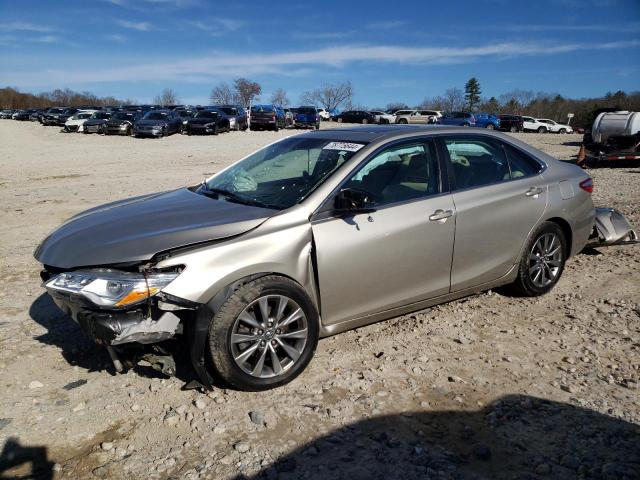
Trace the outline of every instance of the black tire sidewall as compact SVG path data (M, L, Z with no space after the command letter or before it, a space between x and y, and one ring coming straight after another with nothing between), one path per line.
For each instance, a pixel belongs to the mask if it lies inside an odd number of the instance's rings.
M295 379L306 367L313 357L317 345L319 334L319 326L318 315L314 305L302 287L290 279L274 275L269 275L257 279L242 286L229 297L214 316L209 326L208 352L215 372L225 381L236 388L247 391L260 391L278 387ZM266 295L286 295L295 301L305 312L309 334L306 346L299 360L283 375L273 378L264 379L253 377L242 371L236 364L231 355L230 340L233 326L237 317L247 305L259 297Z
M566 236L560 227L555 222L544 222L530 235L520 261L517 280L514 284L518 292L526 296L538 296L546 294L553 289L560 279L563 273L566 263L568 248ZM560 240L562 248L562 259L559 271L552 283L544 287L538 287L533 284L529 274L529 254L535 243L541 236L548 233L554 233Z

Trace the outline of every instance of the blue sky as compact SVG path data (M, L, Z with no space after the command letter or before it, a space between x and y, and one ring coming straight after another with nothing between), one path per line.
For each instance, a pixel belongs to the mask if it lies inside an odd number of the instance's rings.
M276 88L284 88L293 104L298 103L301 93L327 82L353 81L356 102L372 107L398 101L414 104L454 86L461 88L471 75L479 78L484 96L497 95L516 88L557 93L572 97L598 96L614 90L640 91L640 0L544 0L370 1L327 0L317 1L97 0L0 0L0 86L9 85L33 92L65 87L149 103L165 86L174 89L184 103L207 103L213 85L241 76L260 82L265 101Z

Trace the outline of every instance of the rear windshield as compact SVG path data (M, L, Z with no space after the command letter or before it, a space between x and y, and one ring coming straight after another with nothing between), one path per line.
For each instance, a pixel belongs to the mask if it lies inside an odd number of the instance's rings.
M256 113L267 112L273 112L274 110L273 106L267 105L260 105L258 106L253 106L251 109L252 112L258 112Z
M313 114L317 113L316 109L312 107L300 107L297 113L306 114Z
M237 111L235 108L229 107L219 107L219 111L220 110L226 114L229 115L237 115Z
M95 112L91 117L91 118L96 119L108 119L110 118L110 114L106 112Z

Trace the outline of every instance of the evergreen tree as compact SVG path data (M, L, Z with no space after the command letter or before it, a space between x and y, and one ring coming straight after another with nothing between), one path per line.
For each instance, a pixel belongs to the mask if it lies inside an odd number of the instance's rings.
M481 91L479 82L474 76L467 81L465 85L465 95L466 105L469 111L474 111L474 108L480 103L480 99Z

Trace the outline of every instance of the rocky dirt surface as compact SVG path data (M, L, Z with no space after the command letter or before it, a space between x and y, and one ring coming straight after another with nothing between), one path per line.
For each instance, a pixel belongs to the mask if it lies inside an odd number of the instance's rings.
M321 340L311 366L293 383L269 392L249 393L220 389L207 393L181 390L183 379L163 377L144 365L116 376L105 351L86 340L76 325L57 310L40 287L39 266L31 254L37 243L63 220L83 209L116 199L194 183L253 150L294 131L233 133L210 137L181 137L152 140L59 133L57 128L0 120L0 205L3 227L0 233L0 425L0 478L25 476L33 463L41 476L51 471L56 479L100 478L273 479L447 479L640 478L640 249L636 246L605 248L572 257L558 286L544 298L524 299L488 292ZM640 168L592 169L595 204L619 208L635 225L640 226ZM521 134L516 136L564 161L576 157L580 136Z

